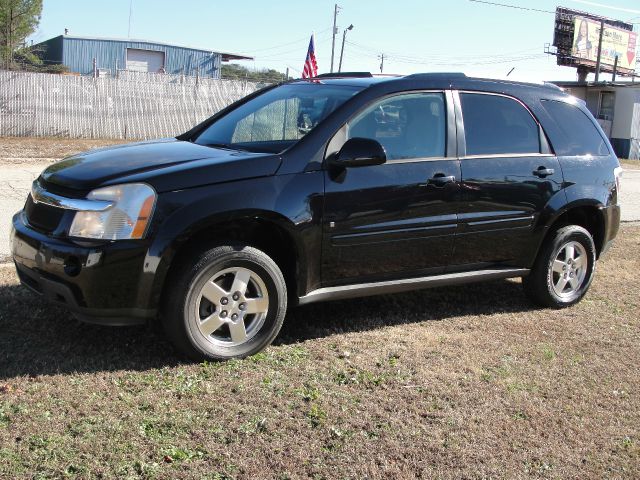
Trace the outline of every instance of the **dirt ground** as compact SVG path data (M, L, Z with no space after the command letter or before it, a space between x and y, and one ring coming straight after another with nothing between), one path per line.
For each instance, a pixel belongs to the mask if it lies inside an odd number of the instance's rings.
M12 216L23 207L33 181L47 166L67 156L80 152L113 144L125 143L121 140L96 140L53 138L23 137L1 137L0 142L0 264L9 261L10 257L9 238L9 232Z
M76 139L49 137L2 137L0 140L0 165L16 165L40 163L52 163L72 154L99 147L117 144L128 143L124 140L86 139Z
M505 281L306 306L290 312L275 346L249 359L219 364L184 363L154 328L107 328L78 323L62 310L46 306L18 284L13 268L0 269L0 478L327 478L495 478L632 479L640 477L640 228L625 226L613 249L600 261L593 286L582 303L563 311L535 309L526 301L518 281Z

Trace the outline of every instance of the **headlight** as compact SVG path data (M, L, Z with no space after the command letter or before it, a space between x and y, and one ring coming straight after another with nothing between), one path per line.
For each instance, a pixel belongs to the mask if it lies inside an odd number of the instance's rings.
M86 199L112 202L112 206L100 211L77 211L73 220L69 233L71 237L112 240L127 239L139 239L144 237L151 216L155 205L156 194L153 188L145 183L116 185L102 188L91 191Z

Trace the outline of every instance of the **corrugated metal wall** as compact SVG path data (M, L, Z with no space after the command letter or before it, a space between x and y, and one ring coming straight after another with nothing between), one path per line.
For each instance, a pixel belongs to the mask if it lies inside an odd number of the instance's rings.
M264 85L241 81L198 79L171 75L125 72L118 78L109 77L101 78L8 71L0 71L0 136L55 136L84 138L146 139L173 136L186 131L229 104L251 93Z
M121 70L126 68L126 48L160 51L165 52L165 67L166 73L194 76L197 70L201 77L220 78L221 54L216 52L211 52L183 47L173 46L141 41L128 41L113 39L94 39L69 36L59 36L42 43L47 46L45 61L62 61L71 71L85 75L93 74L93 59L96 58L98 69L108 70L111 74L115 74L116 68ZM61 42L62 55L58 54L58 42Z
M35 46L39 56L44 60L46 64L54 64L62 62L63 50L63 36L59 36L50 39Z

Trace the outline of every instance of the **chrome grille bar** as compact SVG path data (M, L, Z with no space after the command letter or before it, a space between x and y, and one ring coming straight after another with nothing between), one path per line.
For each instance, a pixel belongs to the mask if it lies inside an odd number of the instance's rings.
M43 189L37 179L32 184L31 195L34 203L40 203L59 208L77 211L103 211L113 206L113 202L99 200L77 199L64 197L54 194Z

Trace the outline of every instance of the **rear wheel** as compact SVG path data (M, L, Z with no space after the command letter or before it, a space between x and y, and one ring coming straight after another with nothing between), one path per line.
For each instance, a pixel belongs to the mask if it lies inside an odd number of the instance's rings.
M283 275L273 260L263 252L247 245L214 247L197 255L172 277L167 289L168 295L163 311L163 325L170 340L189 357L199 360L205 359L218 360L244 357L258 352L271 343L278 333L285 317L287 293Z
M555 308L562 308L570 306L581 300L588 290L594 275L596 258L595 247L592 237L586 229L575 225L570 225L558 229L544 244L529 275L522 280L525 291L532 300L543 306Z

